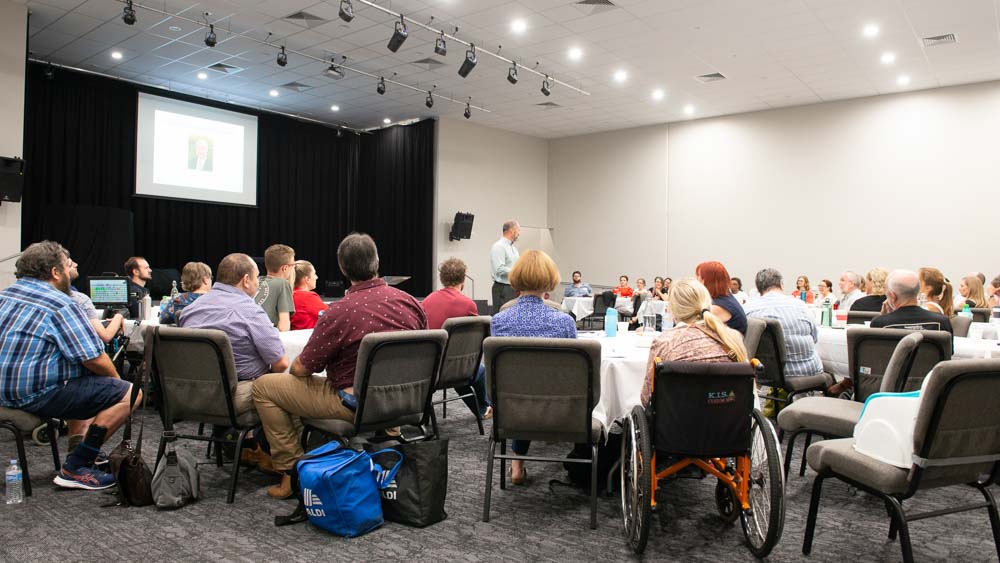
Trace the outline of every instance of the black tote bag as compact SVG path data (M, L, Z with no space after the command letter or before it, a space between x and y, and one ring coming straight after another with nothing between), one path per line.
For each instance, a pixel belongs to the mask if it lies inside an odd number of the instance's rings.
M444 520L447 516L445 511L448 477L448 439L435 440L399 444L387 446L402 453L403 461L394 481L386 488L380 492L384 519L390 521L416 527L425 527ZM365 443L364 447L367 451L372 452L383 449L385 445ZM373 458L376 463L382 463L381 457L388 457L388 453Z

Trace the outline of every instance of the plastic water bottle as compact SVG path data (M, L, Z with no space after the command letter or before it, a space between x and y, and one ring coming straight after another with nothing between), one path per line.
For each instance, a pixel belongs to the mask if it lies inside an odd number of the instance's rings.
M615 337L617 334L617 329L618 315L617 310L612 307L608 307L606 311L604 323L605 327L605 332L607 337Z
M960 316L972 318L973 316L970 307L968 303L967 303L965 304L964 304L960 313L959 314Z
M805 290L801 290L800 293L800 298L803 302L807 302L807 293Z
M829 327L832 326L833 308L830 300L826 300L823 305L821 317L821 325Z
M179 294L179 290L178 289L176 280L172 280L171 285L170 298L172 299Z
M18 466L17 459L11 459L9 467L5 475L5 484L6 504L18 504L23 503L23 474L21 468Z

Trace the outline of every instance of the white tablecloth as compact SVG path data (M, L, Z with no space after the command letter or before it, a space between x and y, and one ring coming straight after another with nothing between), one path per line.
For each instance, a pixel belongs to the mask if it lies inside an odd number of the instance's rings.
M642 303L636 316L640 319L640 324L643 316L649 314L660 316L663 316L666 311L667 302L659 300L649 299L645 299Z
M577 320L581 320L594 312L593 303L595 298L591 297L567 297L563 299L562 306L563 311L574 315ZM632 314L632 302L630 298L622 297L617 297L615 306L616 310L628 314Z
M578 337L588 339L597 339L602 344L602 357L600 373L601 381L601 398L593 413L593 417L601 423L607 433L612 422L623 417L635 406L641 404L641 393L649 351L653 338L638 335L634 332L610 338L604 336L603 332L579 332Z

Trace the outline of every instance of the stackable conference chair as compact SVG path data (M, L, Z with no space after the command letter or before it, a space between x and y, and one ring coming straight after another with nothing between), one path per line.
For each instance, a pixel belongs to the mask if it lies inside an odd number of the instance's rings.
M145 347L151 350L151 368L152 382L160 389L157 398L163 427L156 459L157 463L164 454L168 438L214 442L217 465L223 466L223 444L233 444L235 448L232 473L226 503L233 503L240 469L239 457L246 434L260 423L255 408L238 415L234 403L238 381L231 345L225 332L212 329L189 329L164 326L149 326L145 332ZM237 429L237 436L235 440L219 436L177 433L173 425L180 420Z
M973 315L973 322L989 322L992 315L992 310L989 308L970 308Z
M447 396L448 389L470 386L470 380L476 376L482 359L482 343L490 334L491 316L448 318L441 328L448 333L448 338L435 388L442 391L442 399L433 403L441 404L443 419L447 416L447 403L472 396L476 408L475 413L480 435L484 434L482 418L479 412L480 408L478 399L472 390L451 398Z
M493 406L493 421L488 454L484 501L483 522L489 522L494 466L494 459L500 459L500 489L506 489L506 459L562 463L584 463L591 465L591 484L590 495L591 511L590 528L596 529L597 479L597 447L602 431L601 424L593 419L592 412L600 399L601 389L600 371L601 357L601 344L594 340L542 338L490 337L484 343L487 381ZM514 439L587 444L591 451L591 459L575 459L506 454L507 441ZM500 454L495 453L499 442Z
M407 426L418 427L421 434L411 437L399 436L400 441L409 442L438 437L436 421L432 415L432 401L440 364L448 339L448 334L444 329L370 333L362 339L358 353L353 389L358 400L354 420L303 418L302 446L305 450L310 435L315 429L340 438L350 438L363 433ZM433 429L428 432L428 421Z
M11 432L15 440L18 462L23 474L22 476L23 490L25 496L32 496L28 462L24 442L24 435L38 435L40 439L47 439L51 448L54 466L56 472L60 471L61 466L58 445L58 430L61 423L55 419L46 420L25 411L3 407L0 407L0 427Z
M1000 411L994 403L1000 394L1000 359L943 361L935 367L923 392L913 431L912 466L904 469L884 463L854 450L854 438L821 441L807 449L808 464L817 472L813 485L802 551L806 556L811 552L823 482L829 478L836 478L883 500L890 519L888 538L893 541L898 533L904 562L914 561L908 524L916 520L983 508L987 509L998 557L1000 557L1000 517L997 505L990 489L1000 473ZM972 486L984 496L983 502L909 515L901 504L921 490L947 486Z
M851 325L862 325L866 322L869 322L882 314L878 312L860 311L848 311L847 321L846 324Z
M758 359L763 365L763 371L758 376L758 385L767 386L771 389L769 393L762 393L759 397L783 403L791 403L796 395L813 391L823 391L834 382L832 376L826 373L808 376L786 377L785 366L787 359L787 351L782 328L777 319L754 319L765 322L762 331L758 322L748 326L748 334L744 341L748 343L748 351L749 357ZM777 390L784 390L787 394L786 398L779 397ZM756 339L756 345L751 349L749 344L753 344ZM754 331L751 335L751 327Z
M975 319L972 317L968 317L957 315L950 319L953 331L954 337L967 337L972 323Z
M605 313L608 308L614 308L616 303L616 298L612 291L606 291L599 293L595 293L594 298L592 314L583 319L583 323L590 329L595 329L598 322L600 323L600 328L604 328Z

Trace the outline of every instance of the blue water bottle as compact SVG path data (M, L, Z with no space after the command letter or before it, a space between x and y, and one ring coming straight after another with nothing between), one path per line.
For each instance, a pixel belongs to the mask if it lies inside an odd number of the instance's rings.
M605 313L605 317L604 322L606 337L615 337L617 334L617 330L618 314L615 308L611 307L608 307Z

